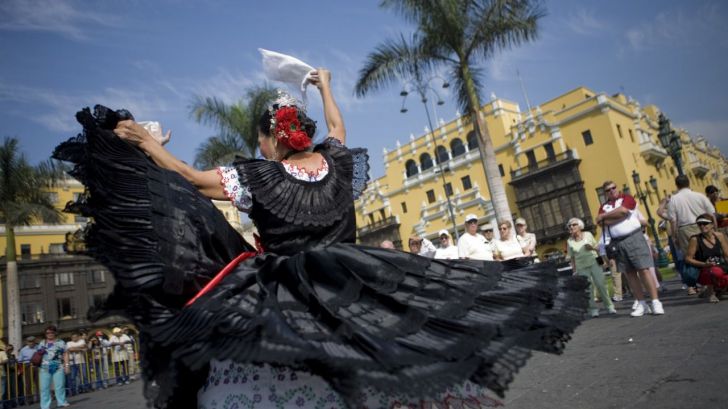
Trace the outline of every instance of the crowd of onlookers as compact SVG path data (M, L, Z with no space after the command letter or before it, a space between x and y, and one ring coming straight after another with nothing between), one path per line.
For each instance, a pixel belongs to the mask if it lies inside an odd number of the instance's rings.
M58 337L58 329L50 324L45 330L42 337L28 336L24 339L25 344L17 353L13 345L0 342L0 395L2 399L1 408L11 408L40 401L41 409L50 408L53 396L57 402L57 407L70 406L66 398L78 394L106 388L112 385L128 384L136 375L137 349L136 341L127 327L116 327L107 332L99 330L94 333L83 331L73 332L65 340Z
M606 181L603 185L605 200L595 217L596 233L585 231L585 222L579 218L572 218L565 223L569 235L565 251L573 273L587 277L591 285L589 312L592 317L599 316L599 299L608 313L617 314L614 302L621 302L629 293L634 299L630 315L637 318L646 314L662 315L665 311L658 295L666 290L657 264L663 250L657 248L646 231L649 222L640 210L638 201L628 193L621 192L613 181ZM677 191L661 200L657 214L663 219L659 228L667 231L669 253L688 295L698 294L713 303L718 302L728 287L726 267L728 217L716 211L716 203L721 200L719 190L714 186L707 186L705 195L691 190L688 176L680 175L675 180ZM440 230L438 247L425 237L413 236L408 239L409 252L434 259L464 259L505 261L515 259L539 262L536 251L537 237L529 232L526 219L515 218L515 233L510 220L498 221L495 227L490 223L480 224L481 218L474 214L467 214L464 219L463 232L455 243L449 230ZM605 278L605 272L611 275L611 295ZM381 247L394 248L392 241L383 241Z

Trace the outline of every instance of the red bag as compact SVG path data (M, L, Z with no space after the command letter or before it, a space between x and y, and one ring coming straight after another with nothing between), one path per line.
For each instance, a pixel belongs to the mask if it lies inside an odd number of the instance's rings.
M30 360L30 363L34 366L39 367L42 363L43 356L45 353L45 349L38 349L32 356Z

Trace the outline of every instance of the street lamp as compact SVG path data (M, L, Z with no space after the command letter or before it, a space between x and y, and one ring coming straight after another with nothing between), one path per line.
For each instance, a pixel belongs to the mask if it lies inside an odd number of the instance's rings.
M445 104L431 84L435 79L439 79L443 82L441 87L446 90L450 84L445 80L438 76L434 76L426 79L417 76L414 80L405 83L405 87L409 84L412 89L417 92L423 105L426 115L430 130L430 134L435 150L435 159L441 176L443 188L446 198L449 215L454 231L456 241L459 240L459 235L452 203L446 187L446 182L444 170L442 163L438 156L437 147L438 147L434 133L434 129L427 104L428 100L427 93L432 92L437 98L437 106ZM409 112L405 106L405 102L409 93L406 88L399 93L403 98L400 112L403 113Z
M678 175L683 175L683 173L681 154L682 147L680 138L675 131L671 129L670 121L661 112L658 119L659 129L658 138L662 147L666 150L673 160L678 171Z
M657 263L659 267L666 267L669 263L663 248L662 248L656 227L655 220L652 216L647 200L647 196L650 192L643 191L640 185L640 176L635 169L632 171L632 177L636 190L637 196L644 205L646 210L650 227L655 240L655 244L658 252L658 259ZM649 184L657 194L657 180L652 175L649 180Z

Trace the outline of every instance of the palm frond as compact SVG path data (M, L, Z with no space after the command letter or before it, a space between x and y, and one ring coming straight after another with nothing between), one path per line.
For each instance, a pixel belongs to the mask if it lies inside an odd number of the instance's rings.
M52 186L55 171L51 167L57 168L64 165L45 163L35 167L29 164L24 156L19 150L17 138L5 138L0 148L0 217L8 224L12 226L19 225L26 225L38 217L47 223L54 223L60 221L60 213L53 205L48 194L48 188Z
M546 15L545 10L540 3L527 0L493 0L481 5L472 16L472 26L475 28L465 54L478 58L488 58L497 50L508 49L533 40L537 38L540 19Z
M355 93L358 97L362 97L371 92L377 91L397 80L403 81L412 78L421 78L431 73L438 63L437 58L427 51L417 35L413 35L409 40L402 34L395 40L388 40L376 47L375 51L367 56L364 67L359 72L359 78L355 86Z
M452 66L451 69L450 75L453 80L453 85L454 93L458 107L464 113L471 114L479 110L480 106L474 106L471 102L471 95L469 94L468 87L463 68L459 66ZM479 93L483 85L482 79L484 74L483 70L470 64L467 69L470 73L474 85L475 99L480 102Z
M239 138L228 135L226 136L214 136L209 138L197 148L194 161L194 165L200 169L211 169L218 166L229 165L234 159L236 155L244 156L247 149Z

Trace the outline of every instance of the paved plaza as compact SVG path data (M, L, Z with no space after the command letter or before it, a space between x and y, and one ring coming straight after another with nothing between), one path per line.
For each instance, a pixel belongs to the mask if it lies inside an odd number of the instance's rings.
M728 369L725 356L728 345L728 299L714 306L695 296L688 297L680 288L680 283L673 280L667 283L668 292L662 296L666 311L665 316L628 317L631 299L618 305L619 315L587 320L576 332L565 353L560 356L537 353L520 372L503 402L508 409L587 409L632 408L647 409L726 408ZM125 409L145 407L141 381L70 398L73 409Z

